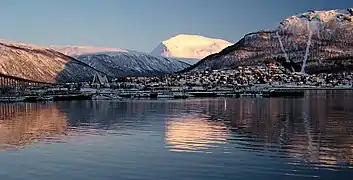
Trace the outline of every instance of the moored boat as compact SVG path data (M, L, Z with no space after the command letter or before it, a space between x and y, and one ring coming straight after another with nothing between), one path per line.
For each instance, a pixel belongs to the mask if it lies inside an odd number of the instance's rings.
M157 98L174 98L174 94L170 92L161 92L163 93L159 93L157 94Z
M180 92L176 92L175 94L174 92L174 98L177 99L184 99L194 97L194 95L187 93Z
M114 94L97 94L92 96L92 100L119 100L123 98L119 96Z
M24 102L26 98L24 97L0 97L0 102Z
M39 98L38 96L38 101L53 101L54 99L54 97L50 96L40 96Z

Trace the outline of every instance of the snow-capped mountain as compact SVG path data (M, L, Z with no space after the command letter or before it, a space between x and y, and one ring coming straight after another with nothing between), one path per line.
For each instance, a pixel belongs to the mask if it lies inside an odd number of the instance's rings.
M92 79L95 74L100 72L91 67L86 64L79 61L73 58L48 48L32 45L20 43L4 40L0 40L0 73L3 74L30 80L49 83L64 82L87 81Z
M112 76L142 76L163 75L172 73L180 71L190 66L188 63L183 62L178 59L174 58L167 58L159 56L155 56L145 53L135 51L131 51L123 50L116 48L84 47L86 46L62 46L58 48L58 46L50 46L54 49L67 55L70 55L79 60L95 68Z
M102 52L127 52L129 51L118 48L104 48L100 47L84 46L68 46L54 45L48 47L51 48L64 54L70 56L77 56L85 54L92 54Z
M189 64L180 61L175 59L170 59L163 57L157 57L146 53L136 52L115 52L109 53L105 52L103 53L99 53L76 56L77 59L111 76L119 76L117 77L126 76L143 76L164 75L180 71L190 66Z
M284 61L297 63L299 70L304 63L306 73L314 73L346 69L352 69L353 65L353 9L348 9L344 10L312 11L288 17L280 23L277 29L266 31L261 31L247 34L239 41L235 44L222 50L221 52L210 55L185 71L192 70L217 69L235 67L241 65L263 64L265 62Z
M211 54L217 53L229 46L233 44L224 40L205 37L197 35L180 34L162 42L151 52L152 55L159 56L171 57L198 60L203 58Z

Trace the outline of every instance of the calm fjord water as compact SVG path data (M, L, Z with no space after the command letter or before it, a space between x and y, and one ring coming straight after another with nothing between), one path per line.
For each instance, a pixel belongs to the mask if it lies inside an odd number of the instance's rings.
M273 98L225 99L156 100L96 101L20 104L0 104L0 179L9 179L43 180L52 179L80 179L84 180L103 179L140 179L153 180L166 179L170 180L193 179L273 179L277 178L288 179L351 179L353 174L352 166L353 152L353 92L347 91L328 92L323 91L310 93L306 98L298 99Z

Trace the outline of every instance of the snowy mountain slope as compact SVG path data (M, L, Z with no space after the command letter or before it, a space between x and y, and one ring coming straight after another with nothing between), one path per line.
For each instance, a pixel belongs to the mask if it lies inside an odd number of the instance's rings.
M353 9L346 10L312 11L291 16L281 22L277 29L269 31L262 31L248 34L235 44L223 50L219 53L213 54L205 58L193 66L185 71L192 70L217 69L233 67L241 65L263 64L264 62L268 62L281 60L292 61L301 66L305 62L305 71L311 73L351 68L353 64Z
M84 55L76 56L77 59L109 75L114 76L142 76L163 75L173 73L184 69L190 66L189 64L176 60L170 59L163 57L156 57L146 53L136 52L112 52L110 53L104 52L102 53L88 54Z
M67 46L51 45L53 46L49 46L49 48L53 49L62 53L69 56L77 56L85 54L92 54L102 52L127 52L129 51L118 48L104 48L100 47L84 46Z
M67 56L63 54L47 48L33 45L29 45L21 43L18 43L6 40L0 40L0 73L3 74L21 78L35 81L52 83L63 82L67 82L84 81L91 80L94 74L98 72L98 71L84 63L80 62L73 58Z
M167 58L159 56L160 57L154 56L149 54L136 51L129 51L125 50L121 51L117 48L108 48L92 47L80 46L77 48L79 46L62 46L59 48L52 46L49 48L52 48L67 55L71 55L75 58L95 68L112 76L144 76L161 75L168 74L179 71L186 68L190 66L189 64L181 61L177 58ZM80 54L75 56L74 54Z
M152 55L159 56L171 57L180 58L197 59L201 59L211 54L216 53L229 46L233 44L224 40L209 38L197 35L180 34L169 39L164 41L155 48L151 53Z

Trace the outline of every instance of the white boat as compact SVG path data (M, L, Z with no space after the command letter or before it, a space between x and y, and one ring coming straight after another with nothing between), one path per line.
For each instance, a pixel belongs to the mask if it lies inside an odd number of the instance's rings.
M181 98L182 99L194 97L194 95L187 93L179 92L175 92L174 94L173 92L174 98L180 99Z
M340 89L338 88L348 89L352 88L352 85L340 84L334 87L336 88Z
M149 98L150 96L150 94L148 93L138 93L134 96L137 98Z
M37 98L39 99L37 100L42 101L53 101L54 99L54 97L50 96L42 96Z
M0 97L0 102L23 102L27 99L25 97Z
M119 96L114 94L97 94L92 96L92 100L119 100L123 98Z
M256 95L249 93L243 93L245 94L240 94L240 97L252 97Z
M169 92L162 92L164 93L159 93L157 94L157 98L174 98L174 94Z

